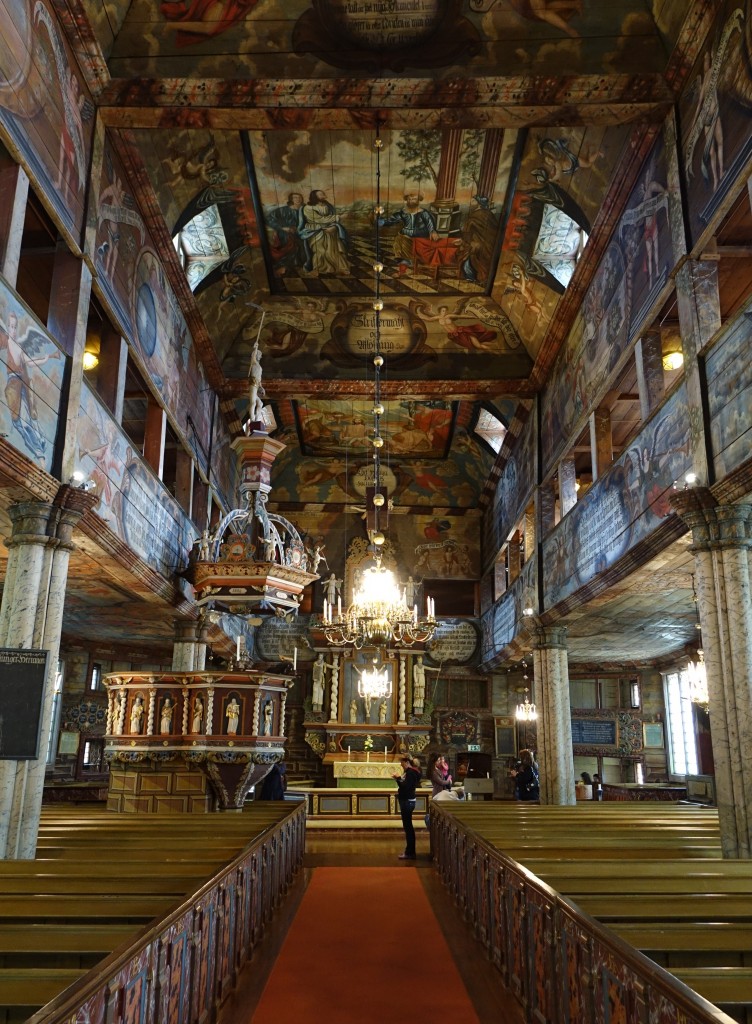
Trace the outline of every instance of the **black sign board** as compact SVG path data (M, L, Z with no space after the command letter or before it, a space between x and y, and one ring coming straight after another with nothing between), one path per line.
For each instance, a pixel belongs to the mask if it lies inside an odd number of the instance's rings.
M613 719L608 720L584 718L573 718L571 722L572 730L572 741L574 745L601 746L616 746L617 736L617 722Z
M47 666L48 652L44 650L32 650L0 648L0 760L21 760L38 758L43 695Z

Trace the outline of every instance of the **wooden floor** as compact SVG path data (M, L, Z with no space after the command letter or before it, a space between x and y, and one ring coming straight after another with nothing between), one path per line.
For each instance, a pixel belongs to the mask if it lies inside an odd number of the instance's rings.
M489 963L438 877L428 851L427 834L418 835L418 859L414 862L400 862L397 856L403 849L401 832L395 834L337 830L330 833L319 831L307 835L305 865L265 934L261 945L243 972L236 990L225 1003L219 1015L218 1024L250 1024L264 986L310 879L312 870L321 866L374 867L403 865L404 870L417 871L475 1009L481 1024L523 1024L523 1014L514 997L505 994L498 971ZM410 1007L394 1006L394 1020L405 1019L414 1024L437 1024L421 1016L420 992L416 992ZM409 922L397 922L398 926L409 926ZM430 949L420 953L430 958Z

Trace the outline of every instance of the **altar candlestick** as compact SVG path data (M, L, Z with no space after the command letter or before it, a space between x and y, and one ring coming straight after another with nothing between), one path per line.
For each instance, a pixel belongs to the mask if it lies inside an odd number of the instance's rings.
M295 672L297 665L297 647L294 648L293 663L293 669Z
M236 642L236 661L240 662L241 654L241 638L242 637L238 636Z
M340 619L342 614L342 608L341 597L340 595L337 599L338 619Z
M324 598L323 605L323 618L324 622L328 622L327 611L327 609L328 603L326 598Z
M348 745L348 762L350 761L351 749L350 745L349 747Z
M386 764L387 756L387 750L385 746L384 751L384 761Z

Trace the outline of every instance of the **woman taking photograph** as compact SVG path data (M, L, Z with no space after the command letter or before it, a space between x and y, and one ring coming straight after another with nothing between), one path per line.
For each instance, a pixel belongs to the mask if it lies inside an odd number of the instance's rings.
M405 754L400 759L402 774L396 774L392 776L398 784L398 799L406 843L404 854L399 854L399 859L405 859L412 860L416 859L416 840L412 817L416 804L416 790L421 778L421 770L417 759Z

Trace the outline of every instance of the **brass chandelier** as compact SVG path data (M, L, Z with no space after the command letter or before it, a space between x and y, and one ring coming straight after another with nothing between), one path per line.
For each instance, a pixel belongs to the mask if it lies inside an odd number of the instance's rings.
M380 456L384 443L380 425L385 409L381 399L381 380L385 362L381 349L380 319L384 304L381 295L381 275L385 267L381 261L380 220L385 211L381 203L380 179L381 175L380 156L384 145L377 126L374 144L376 154L376 200L374 208L375 240L375 256L373 267L375 277L373 349L374 378L373 427L370 441L373 448L373 512L368 533L373 555L373 565L364 571L357 591L344 613L339 598L335 607L325 600L322 624L328 643L338 646L352 645L356 648L385 647L392 643L408 646L429 641L437 628L433 598L427 598L425 614L419 614L417 604L409 606L405 590L401 591L393 572L382 565L382 550L386 537L379 527L379 513L387 501L381 487Z

